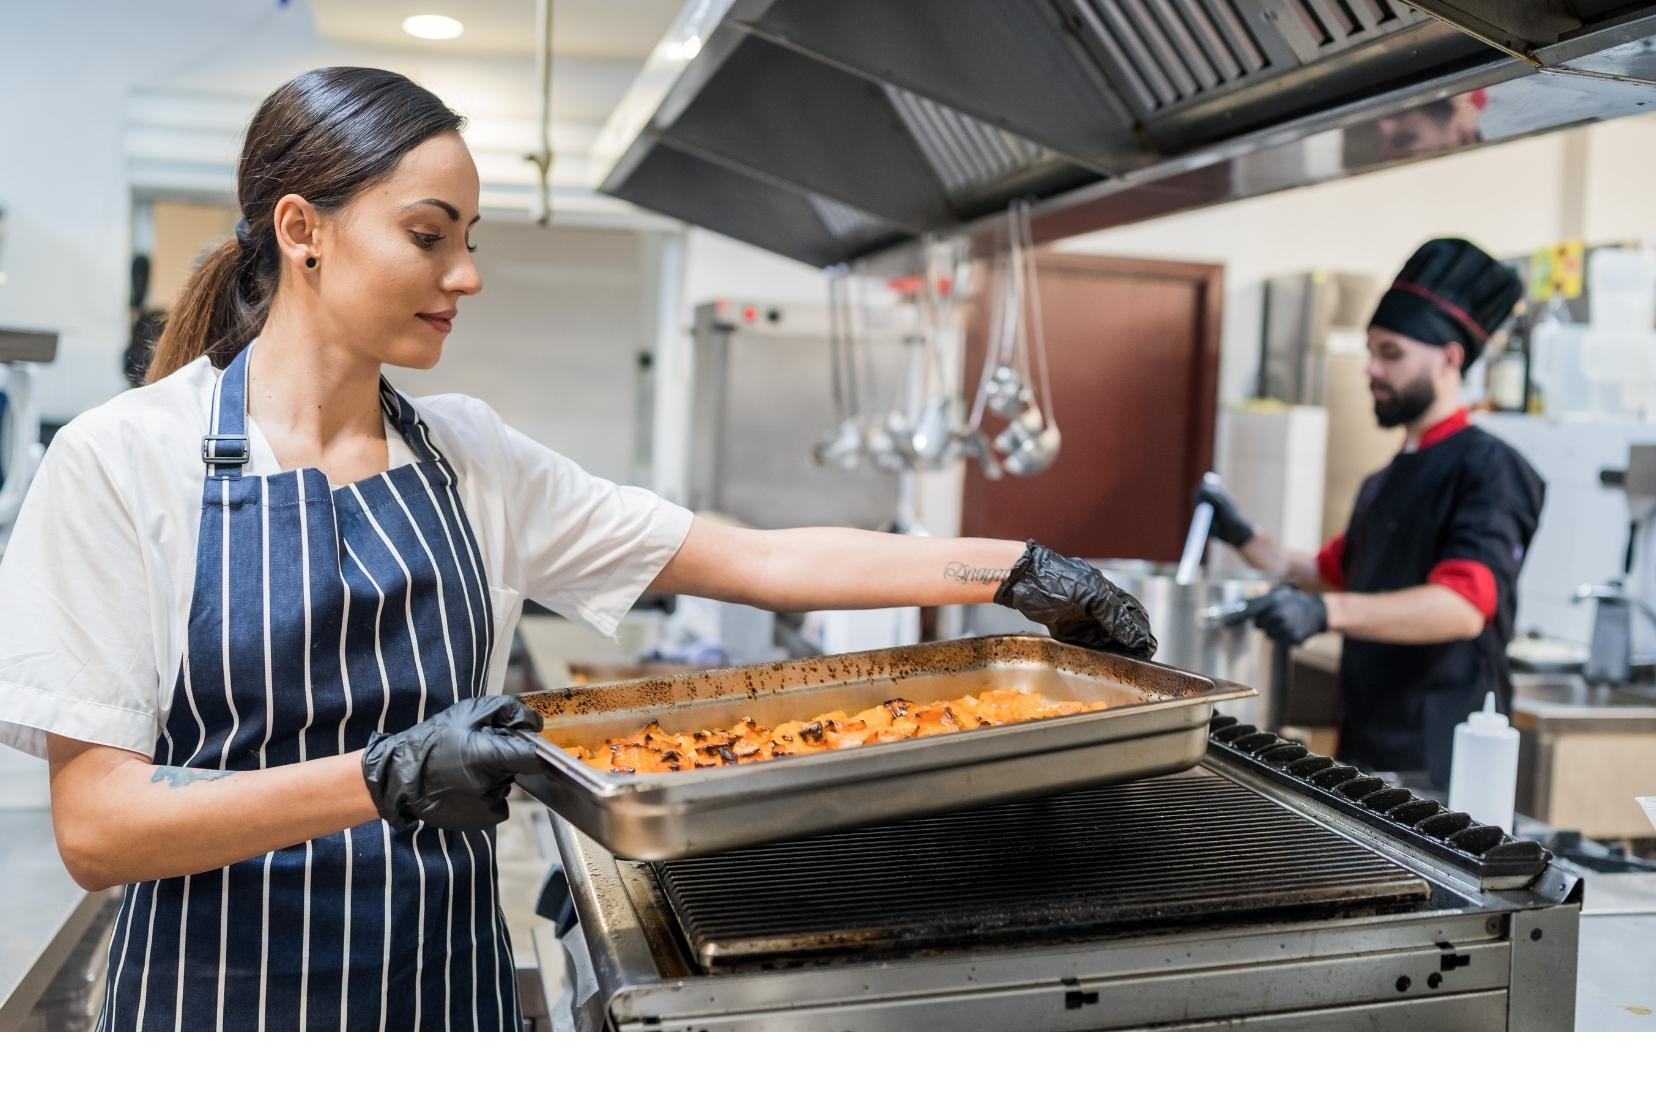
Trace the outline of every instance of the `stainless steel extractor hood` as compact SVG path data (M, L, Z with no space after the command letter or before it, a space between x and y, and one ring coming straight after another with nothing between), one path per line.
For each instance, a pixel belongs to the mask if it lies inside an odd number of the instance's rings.
M991 217L1013 197L1036 198L1036 236L1042 239L1322 180L1476 144L1642 111L1656 100L1656 5L1599 0L1427 0L1411 5L1394 0L692 0L610 122L598 150L605 193L819 266L876 255L900 263L909 244L924 233L962 231L992 240L1000 224ZM1429 124L1459 114L1452 128L1414 128L1409 113ZM1455 100L1484 91L1470 107Z

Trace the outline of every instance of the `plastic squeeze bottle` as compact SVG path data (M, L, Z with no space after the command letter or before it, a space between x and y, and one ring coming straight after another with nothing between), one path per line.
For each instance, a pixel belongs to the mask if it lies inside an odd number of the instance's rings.
M1450 810L1466 812L1478 823L1500 825L1508 834L1512 832L1519 748L1519 733L1497 709L1494 692L1489 692L1482 711L1475 711L1454 731L1448 800Z

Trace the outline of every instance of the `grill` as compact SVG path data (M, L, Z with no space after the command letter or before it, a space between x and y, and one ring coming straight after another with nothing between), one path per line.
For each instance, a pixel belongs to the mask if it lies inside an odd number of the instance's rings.
M1276 914L1348 914L1419 906L1429 897L1428 883L1393 863L1209 770L1199 769L1145 781L673 862L655 868L697 963L710 970L840 953L887 957L932 949L1096 937L1138 928L1206 923Z
M576 996L553 1020L580 1029L1228 1029L1559 1030L1572 1025L1581 882L1539 849L1345 766L1314 764L1301 745L1219 716L1199 767L1139 781L654 864L619 860L562 818L552 822L578 924L557 942L536 947L565 953Z

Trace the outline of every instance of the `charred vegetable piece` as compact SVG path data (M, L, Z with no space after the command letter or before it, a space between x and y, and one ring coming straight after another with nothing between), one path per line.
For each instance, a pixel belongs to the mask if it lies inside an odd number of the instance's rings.
M1040 695L1012 687L928 703L896 698L855 714L839 710L822 713L807 721L785 722L773 728L761 727L752 716L745 716L732 727L673 734L653 721L634 734L586 747L563 746L564 751L595 767L617 773L662 773L751 763L1020 722L1104 709L1108 704L1048 700ZM543 733L553 740L556 730Z

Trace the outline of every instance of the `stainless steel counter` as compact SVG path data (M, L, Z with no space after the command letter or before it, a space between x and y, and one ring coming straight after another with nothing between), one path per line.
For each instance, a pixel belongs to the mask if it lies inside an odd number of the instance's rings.
M1646 685L1611 685L1590 683L1581 676L1569 674L1521 674L1514 674L1513 724L1523 730L1541 729L1590 731L1596 733L1656 731L1656 689Z
M1577 1031L1656 1031L1656 935L1656 874L1598 874L1587 877L1580 929L1580 945L1576 1017Z
M1650 836L1650 823L1633 798L1656 790L1656 688L1647 682L1617 686L1590 683L1577 674L1515 674L1511 721L1521 734L1516 807L1553 829L1577 831L1591 838L1625 840Z
M25 1019L114 891L90 893L76 885L64 868L55 843L48 809L0 809L0 1030L15 1030Z

